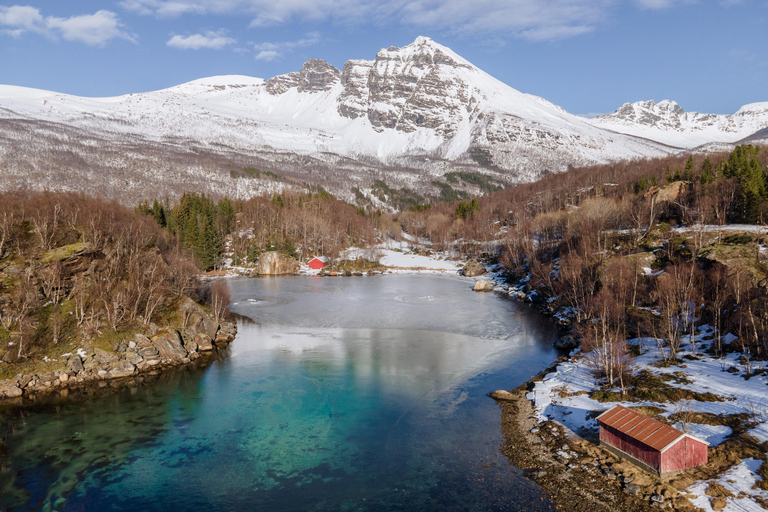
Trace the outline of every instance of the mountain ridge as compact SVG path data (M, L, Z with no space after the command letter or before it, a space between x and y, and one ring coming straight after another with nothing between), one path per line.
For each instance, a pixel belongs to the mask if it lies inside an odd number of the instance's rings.
M491 175L497 181L510 184L535 180L546 173L562 171L570 167L673 154L678 150L645 135L623 134L620 129L605 128L606 120L590 120L570 113L543 98L518 91L487 74L445 46L421 36L408 46L381 49L372 60L348 60L341 70L320 59L309 59L300 70L265 80L236 74L202 78L161 90L106 98L86 98L13 86L0 86L0 141L4 130L21 129L20 133L5 133L6 139L28 148L28 153L40 154L39 146L51 147L44 156L73 151L88 169L109 161L97 150L106 142L122 148L124 164L136 169L134 180L160 179L164 173L201 175L205 160L231 159L231 164L221 163L208 174L225 189L247 197L266 184L229 182L224 174L243 163L291 177L298 181L322 185L348 200L368 193L378 178L398 187L418 189L427 197L438 192L435 183L451 172L468 171ZM174 160L197 159L187 168L163 169L161 154L164 150L175 155ZM0 165L15 170L15 182L24 181L20 166L0 150ZM46 141L30 126L45 124ZM33 158L30 165L38 169L44 163ZM109 172L121 172L116 162ZM78 141L67 146L68 136ZM63 133L75 129L76 136ZM13 120L29 121L23 126Z

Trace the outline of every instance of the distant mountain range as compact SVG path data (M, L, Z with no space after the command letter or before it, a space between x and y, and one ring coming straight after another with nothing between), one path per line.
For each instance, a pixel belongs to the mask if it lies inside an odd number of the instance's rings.
M647 101L625 104L614 113L598 117L592 120L592 124L603 128L653 140L686 149L691 149L711 143L733 143L752 136L757 132L768 127L768 102L755 103L744 106L732 115L704 114L693 112L686 112L674 101L665 100L658 103Z
M288 186L321 185L346 199L378 205L393 189L406 188L425 197L435 196L448 185L468 193L479 193L478 183L507 184L534 180L546 173L578 166L631 158L664 156L707 143L733 143L768 127L768 103L749 104L732 116L685 113L675 102L625 104L613 114L592 119L576 116L541 98L512 89L430 39L421 36L407 47L382 49L373 60L349 60L340 71L323 60L309 60L300 71L265 80L242 76L222 76L206 78L159 91L108 98L85 98L13 86L0 86L0 166L6 178L0 186L87 190L132 201L163 195L175 196L190 189L243 197ZM485 180L457 178L482 173Z

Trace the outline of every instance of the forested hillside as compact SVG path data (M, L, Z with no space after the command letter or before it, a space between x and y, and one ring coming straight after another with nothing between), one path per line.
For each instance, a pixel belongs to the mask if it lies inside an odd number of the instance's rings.
M178 239L164 230L152 220L114 202L64 193L28 193L18 191L0 194L0 375L10 376L27 359L52 359L86 343L113 352L118 341L153 324L160 326L181 325L179 305L187 297L197 298L198 287L196 267Z
M766 285L768 274L768 231L763 224L768 218L768 151L755 146L742 146L729 153L640 161L574 170L480 198L474 203L463 202L436 206L424 212L402 212L396 218L407 232L427 237L441 247L475 255L499 256L512 282L517 284L528 299L569 319L587 352L592 349L598 371L607 377L606 387L628 384L624 370L630 358L625 339L642 336L658 339L666 359L675 361L682 337L695 331L698 325L709 324L715 328L714 352L739 351L746 363L768 357L768 296ZM736 341L725 343L725 333L735 334Z
M155 219L158 225L165 227L170 235L177 237L181 248L190 251L200 269L206 271L224 263L222 257L225 240L229 240L235 265L254 264L264 251L277 251L300 260L315 255L337 256L342 249L351 246L365 246L375 243L377 239L376 229L385 219L380 212L368 212L339 200L321 189L317 192L287 193L256 197L245 201L235 201L225 198L215 201L208 196L195 194L184 194L178 203L165 206L156 201L152 205L141 204L137 211Z

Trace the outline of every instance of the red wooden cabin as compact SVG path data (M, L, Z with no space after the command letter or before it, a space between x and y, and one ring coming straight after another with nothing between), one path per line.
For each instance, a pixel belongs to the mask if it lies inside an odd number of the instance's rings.
M707 464L708 447L709 443L635 411L619 405L605 412L596 418L600 427L600 445L646 469L656 473L663 477L689 468Z
M321 269L327 265L328 259L325 257L320 256L322 257L315 257L311 259L308 263L309 268L314 269Z

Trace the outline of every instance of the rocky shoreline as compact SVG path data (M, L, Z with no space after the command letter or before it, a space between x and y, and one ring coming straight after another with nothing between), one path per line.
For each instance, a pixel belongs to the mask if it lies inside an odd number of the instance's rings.
M642 512L659 509L647 500L626 490L633 480L620 477L611 469L622 462L611 453L590 442L574 436L560 425L551 421L541 424L536 420L531 402L526 397L528 382L506 394L496 398L502 413L503 452L513 465L524 471L525 476L540 486L560 508L574 512ZM666 508L670 505L662 502L658 505Z
M216 352L231 343L237 332L236 323L227 321L215 322L200 306L190 299L186 299L179 309L186 319L183 328L161 328L151 324L145 333L137 333L119 342L113 351L103 350L86 341L76 353L66 354L66 361L61 369L41 374L20 374L11 379L0 380L0 404L20 405L28 401L56 394L66 397L70 391L91 386L118 388L144 381L143 375L155 376L167 369L193 365L197 366L211 362Z

